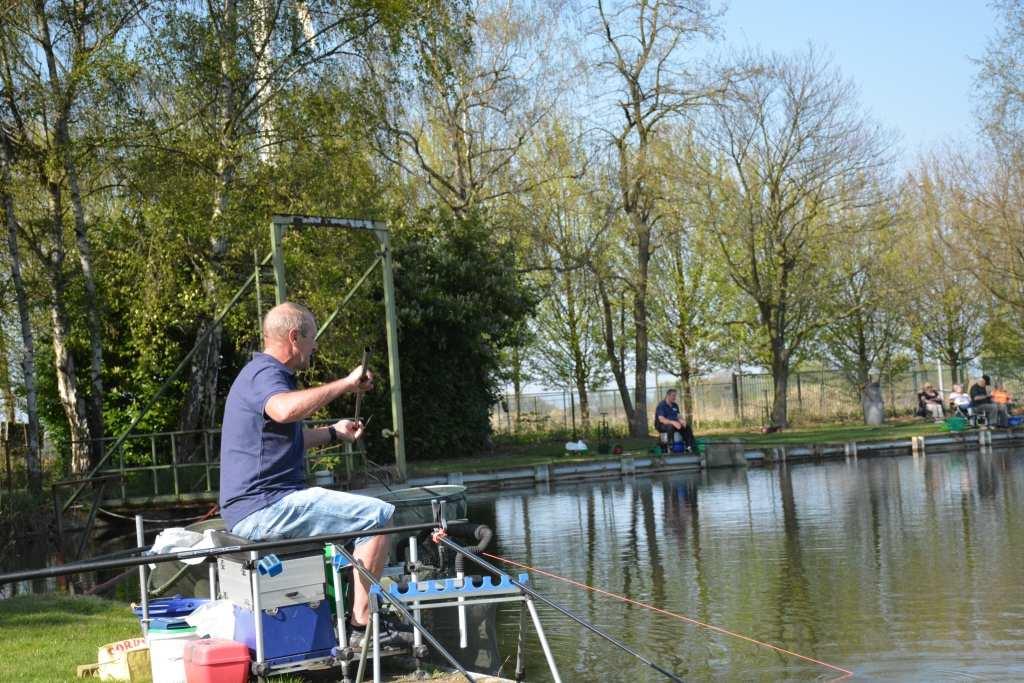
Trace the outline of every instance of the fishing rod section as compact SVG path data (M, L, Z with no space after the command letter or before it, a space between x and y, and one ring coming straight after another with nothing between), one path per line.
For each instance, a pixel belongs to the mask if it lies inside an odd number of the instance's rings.
M218 547L104 560L86 561L54 566L46 568L0 574L0 584L53 577L100 570L125 568L143 565L189 560L201 558L208 559L245 552L272 550L310 544L344 543L346 541L368 536L413 533L435 529L434 523L422 523L338 534L327 534L298 539L286 539Z
M683 683L683 679L652 661L622 642L566 608L545 597L536 591L524 585L523 579L525 575L521 575L519 581L507 575L494 565L473 553L468 549L454 542L444 534L434 534L435 541L464 557L468 558L484 569L500 576L528 596L554 609L583 627L611 643L621 650L635 658L669 679L678 683ZM535 617L535 610L532 606L532 602L527 602L531 610L531 615ZM548 655L546 643L542 642L542 646Z

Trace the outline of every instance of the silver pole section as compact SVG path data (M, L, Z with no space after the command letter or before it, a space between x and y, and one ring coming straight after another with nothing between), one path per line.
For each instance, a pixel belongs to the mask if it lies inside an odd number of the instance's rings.
M468 645L466 616L465 599L461 594L458 598L458 621L460 637L460 648L465 649ZM456 577L456 585L460 588L464 588L465 574L463 571L458 571Z
M523 597L527 605L545 656L546 658L555 683L562 683L552 654L546 638L534 604L531 598L524 594Z
M217 599L217 580L218 578L216 561L211 557L208 561L208 575L210 599L212 601Z
M418 563L418 548L415 535L409 538L409 554L410 562L414 568ZM422 645L422 635L418 629L414 629L414 652L417 652ZM415 619L419 623L422 619L422 613L420 607L420 601L413 601L413 611ZM411 572L411 579L414 584L418 584L418 575L415 569Z
M341 582L341 568L335 563L335 558L340 557L334 544L330 544L332 560L331 564L332 570L332 580L335 596L335 604L337 628L339 636L339 648L343 649L348 646L348 640L344 607L344 599ZM342 662L343 674L343 679L347 681L348 677L349 662L346 660Z
M374 595L370 595L372 613L371 617L372 621L373 653L373 679L374 683L381 683L380 641L380 635L379 606Z
M256 551L251 551L249 555L252 566L250 571L255 640L256 640L256 663L258 675L262 679L262 670L265 660L265 653L259 580L259 572L257 566L260 554Z
M139 565L140 595L140 600L142 608L142 618L141 622L142 630L144 636L148 635L148 629L150 621L149 614L148 589L148 565L144 563ZM141 514L136 514L135 519L137 544L139 548L145 547L144 536L143 518Z
M272 258L275 281L275 304L282 304L286 299L286 291L285 268L282 244L282 240L284 232L284 226L273 222L271 224L271 238Z

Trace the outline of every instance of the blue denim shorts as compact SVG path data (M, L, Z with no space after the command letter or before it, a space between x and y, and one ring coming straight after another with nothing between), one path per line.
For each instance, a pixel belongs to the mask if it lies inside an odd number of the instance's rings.
M297 538L334 533L347 533L386 527L390 522L396 508L391 504L375 498L317 487L313 487L291 493L267 507L250 514L233 527L230 533L255 541L277 538ZM355 542L356 547L373 537L358 537Z

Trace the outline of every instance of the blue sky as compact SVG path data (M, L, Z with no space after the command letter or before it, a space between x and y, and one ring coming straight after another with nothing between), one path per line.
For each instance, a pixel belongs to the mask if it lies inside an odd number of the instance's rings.
M905 165L918 152L950 139L970 142L976 131L973 113L972 84L976 68L969 58L982 56L988 39L996 32L995 12L982 0L898 0L894 1L862 0L856 2L832 0L731 0L722 23L725 46L757 46L786 53L801 49L811 42L827 51L844 74L859 86L861 101L877 121L901 133Z

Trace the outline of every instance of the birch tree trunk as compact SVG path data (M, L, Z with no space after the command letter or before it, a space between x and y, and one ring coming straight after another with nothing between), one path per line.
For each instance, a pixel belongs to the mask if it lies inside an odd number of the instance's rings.
M20 252L17 235L18 227L13 199L9 191L11 180L10 166L13 161L13 152L10 140L0 129L0 201L3 207L8 253L11 264L11 278L15 292L15 299L18 312L22 344L21 364L28 422L26 460L29 491L35 495L40 495L42 490L42 471L39 453L40 445L40 434L35 360L34 334L32 329L26 289L22 275Z
M218 32L220 44L220 118L216 175L212 199L210 261L202 272L202 285L210 305L215 304L216 276L212 263L225 253L227 240L219 235L222 220L227 210L236 172L236 160L238 94L231 77L237 65L238 16L236 0L225 0ZM179 419L179 428L184 431L194 431L214 424L216 408L216 391L219 373L222 330L219 325L212 329L213 319L207 314L200 322L196 338L204 340L193 358L188 391ZM189 458L198 440L189 436L183 443L186 450L185 457Z
M54 358L59 396L70 430L71 467L72 473L78 475L87 473L91 466L90 434L84 398L79 391L75 365L69 345L70 328L65 300L66 289L63 270L65 257L63 230L61 189L56 183L50 182L48 187L51 218L52 240L49 265L50 307L53 340Z
M102 350L102 331L100 317L100 304L93 270L91 245L89 241L77 166L74 159L68 121L71 104L75 96L73 84L62 83L50 37L48 23L41 7L41 3L37 2L38 19L41 25L41 43L46 59L52 98L59 108L55 123L55 152L61 163L67 180L72 209L76 242L87 300L85 309L89 335L90 355L90 391L87 398L87 416L91 438L90 445L92 462L99 462L103 455L102 437L104 432L103 405L104 392L102 378L103 357ZM72 57L72 71L80 58L82 49L81 24L76 22L75 48Z

